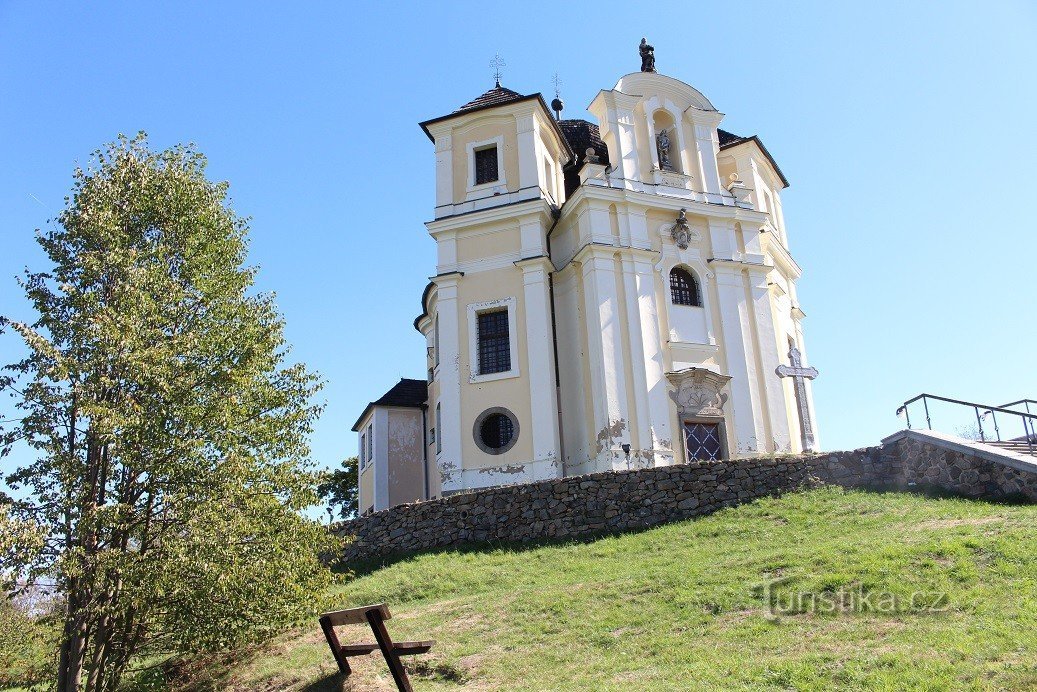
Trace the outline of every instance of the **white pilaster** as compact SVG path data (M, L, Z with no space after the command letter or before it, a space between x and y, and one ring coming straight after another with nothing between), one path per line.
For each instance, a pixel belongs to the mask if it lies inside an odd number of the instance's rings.
M716 154L718 145L717 140L716 128L723 116L717 112L694 111L687 111L694 128L695 143L698 162L702 177L702 183L709 202L721 203L723 198Z
M537 188L539 184L539 174L538 141L536 117L531 113L527 115L521 116L517 119L518 140L517 144L519 159L519 189Z
M530 392L533 448L532 470L533 480L560 477L562 473L562 465L559 455L559 437L558 416L550 309L550 296L548 284L550 266L547 258L538 258L517 263L523 273L524 299L526 330L526 346Z
M458 294L459 273L432 278L437 286L437 301L436 306L439 322L439 335L442 354L439 367L441 416L442 426L440 433L442 442L441 452L436 456L441 477L441 489L444 494L462 489L462 444L459 349L460 340Z
M519 222L520 236L520 258L524 259L546 255L543 226L538 215L521 218Z
M759 453L767 450L762 421L762 411L760 406L755 361L751 350L752 346L751 326L746 299L744 280L739 266L714 266L716 278L719 308L723 333L724 351L730 381L731 401L735 439L729 441L729 454L733 456Z
M639 253L634 259L634 267L640 322L641 339L651 434L655 466L671 465L675 460L673 434L670 424L670 411L671 405L668 393L668 384L665 377L665 366L655 288L655 274L651 260L648 255Z
M436 175L436 207L453 204L453 169L452 138L451 134L441 133L435 139Z
M652 466L654 445L650 421L650 415L644 356L645 356L641 326L640 305L637 282L633 258L626 253L621 262L625 301L627 327L629 342L627 347L632 376L631 387L634 403L634 423L637 434L638 451L646 453L638 460L632 459L632 466Z
M592 200L588 204L588 208L584 216L587 227L587 232L586 236L590 242L602 244L613 244L614 238L612 234L610 217L608 205L604 201Z
M625 211L621 211L621 218L625 217L629 231L629 244L633 247L643 249L651 249L651 244L646 213L644 209L637 207L633 207L629 204L625 206Z
M612 254L588 247L583 264L583 274L589 344L592 352L590 366L593 403L594 425L592 432L595 447L591 450L600 470L626 468L626 459L621 446L630 442L630 417L627 408L627 385L622 360L620 313Z
M761 377L765 391L764 395L774 451L781 452L791 452L791 439L785 402L783 384L775 371L780 362L777 338L774 326L770 292L768 285L768 272L764 270L752 270L749 275L751 292L756 323L756 329L762 373Z
M457 270L457 246L456 231L447 231L436 236L437 246L437 273L445 273Z
M708 218L708 223L710 238L710 244L714 258L723 259L733 259L738 251L738 247L733 222L726 219L718 219Z
M635 130L634 114L632 108L618 108L614 111L616 137L621 149L621 159L619 163L623 178L627 181L640 183L641 177ZM638 185L636 189L641 189Z

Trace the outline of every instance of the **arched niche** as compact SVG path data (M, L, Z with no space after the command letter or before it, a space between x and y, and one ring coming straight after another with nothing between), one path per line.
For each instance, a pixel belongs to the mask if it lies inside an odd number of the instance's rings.
M660 170L680 173L684 172L682 162L680 143L683 138L679 132L677 122L667 109L656 109L652 114L650 121L652 125L652 140L651 144L655 149L655 157L656 167Z

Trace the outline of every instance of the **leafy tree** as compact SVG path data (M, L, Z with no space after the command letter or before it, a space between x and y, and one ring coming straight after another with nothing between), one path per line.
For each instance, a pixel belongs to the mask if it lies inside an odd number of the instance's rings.
M348 519L353 518L357 515L358 505L358 457L354 456L342 461L340 468L324 473L317 490L318 494L327 506L329 518L333 518L337 514L340 519Z
M263 637L309 609L308 597L330 583L330 574L317 555L331 548L326 530L300 514L317 499L307 439L320 408L310 403L321 382L301 364L288 364L282 321L271 296L253 291L255 268L245 267L247 222L228 207L227 185L205 179L205 158L189 145L152 153L143 132L131 140L124 137L96 152L92 168L75 170L73 192L53 229L37 236L54 267L48 272L27 273L20 283L39 317L34 324L6 322L24 341L29 352L0 384L14 392L20 419L1 433L4 453L17 444L28 445L34 460L9 475L6 482L27 497L10 503L10 520L48 529L41 550L6 554L24 580L52 579L64 602L56 681L58 692L115 690L133 657L160 651L177 652L218 649Z
M54 638L48 618L33 615L6 598L0 598L0 689L18 688L43 685L50 678L54 664L52 647Z

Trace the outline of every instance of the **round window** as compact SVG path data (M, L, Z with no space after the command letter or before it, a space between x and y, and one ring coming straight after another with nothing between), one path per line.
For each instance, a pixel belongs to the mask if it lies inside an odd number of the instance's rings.
M476 444L483 451L489 454L501 454L512 448L517 440L518 432L518 422L513 413L503 407L495 407L483 412L476 420L473 432Z

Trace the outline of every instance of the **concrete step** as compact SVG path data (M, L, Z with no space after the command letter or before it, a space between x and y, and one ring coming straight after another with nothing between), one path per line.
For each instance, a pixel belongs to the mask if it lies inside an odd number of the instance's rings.
M1021 454L1027 454L1037 456L1037 443L1028 444L1025 440L1011 440L995 441L986 441L985 444Z

